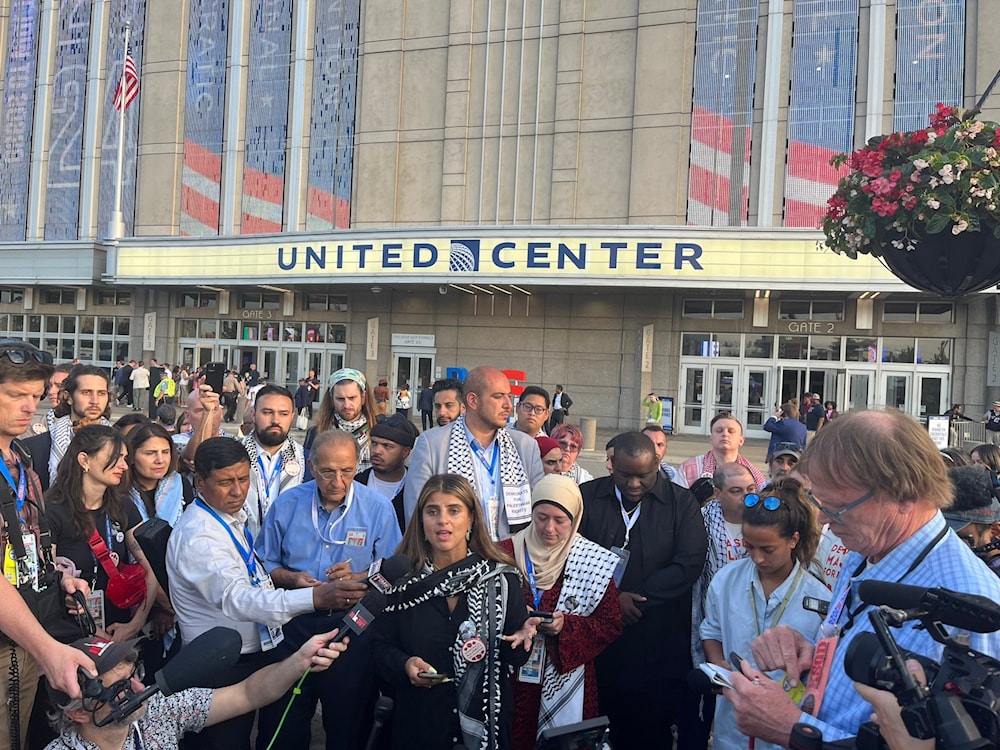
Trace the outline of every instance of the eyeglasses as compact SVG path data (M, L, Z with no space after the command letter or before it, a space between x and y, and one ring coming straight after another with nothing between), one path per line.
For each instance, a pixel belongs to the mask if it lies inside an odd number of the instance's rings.
M548 407L533 405L527 402L519 402L518 407L523 411L536 415L540 415L546 412Z
M843 523L842 519L843 515L875 497L875 492L871 491L839 510L832 510L824 506L814 495L811 490L807 490L806 493L809 500L816 508L827 516L832 521L839 523Z
M744 500L745 507L752 508L763 502L763 507L770 511L777 510L781 504L780 498L776 496L769 496L762 499L759 494L753 493L745 495Z
M356 473L354 469L347 469L343 470L333 469L328 469L316 470L314 467L313 472L313 476L325 482L332 481L342 477L348 477L353 478L354 474Z
M560 441L559 444L560 448L564 451L573 452L579 452L582 447L578 444L567 442Z
M24 364L30 359L49 365L53 364L53 356L47 352L39 350L27 344L6 344L0 343L0 357L5 357L13 364L19 365Z

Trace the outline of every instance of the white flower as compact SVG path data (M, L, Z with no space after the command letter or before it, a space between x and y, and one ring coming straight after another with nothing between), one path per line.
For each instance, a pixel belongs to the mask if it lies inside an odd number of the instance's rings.
M964 231L968 228L968 223L964 220L960 220L954 224L951 231L953 235L957 235Z
M940 202L933 198L927 198L926 203L930 208L934 209L938 209L940 206Z
M918 170L926 169L930 163L925 160L921 159L916 159L912 161L914 165Z

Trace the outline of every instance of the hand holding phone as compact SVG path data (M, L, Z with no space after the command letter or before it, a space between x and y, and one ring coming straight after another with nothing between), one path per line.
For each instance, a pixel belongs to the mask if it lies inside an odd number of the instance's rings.
M446 683L452 680L451 676L443 673L422 671L418 673L418 677L438 683Z
M528 613L530 617L535 617L540 619L544 623L550 623L553 621L554 613L547 611L532 610Z

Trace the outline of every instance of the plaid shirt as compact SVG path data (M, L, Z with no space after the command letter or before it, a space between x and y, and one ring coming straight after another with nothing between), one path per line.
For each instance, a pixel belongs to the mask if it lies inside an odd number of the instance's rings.
M845 587L851 586L851 595L838 624L842 627L847 621L847 610L855 612L852 626L839 639L819 716L814 718L803 713L799 720L821 728L825 742L855 736L861 724L870 718L873 708L860 697L843 668L843 658L852 639L862 632L874 632L868 616L871 607L863 605L858 595L858 584L864 580L899 582L922 587L942 587L956 591L984 596L993 601L1000 601L1000 579L950 530L913 571L906 574L913 562L941 531L946 522L939 511L933 519L877 563L867 565L859 575L851 577L865 558L857 552L850 552L844 561L843 571L834 590L833 601L837 602ZM940 661L944 648L912 622L900 628L893 628L891 632L903 651L911 651ZM1000 632L973 633L948 626L950 634L967 632L971 639L971 648L995 658L1000 657Z

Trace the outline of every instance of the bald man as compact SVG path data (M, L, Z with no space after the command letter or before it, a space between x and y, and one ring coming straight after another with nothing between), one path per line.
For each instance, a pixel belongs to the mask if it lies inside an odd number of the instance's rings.
M531 514L530 490L544 474L536 442L525 433L507 430L506 425L513 408L510 382L502 372L493 367L478 367L470 372L464 384L465 413L450 424L428 430L418 438L413 451L404 489L404 514L411 522L420 492L428 478L439 473L458 473L469 480L481 502L491 537L498 542L529 523Z

